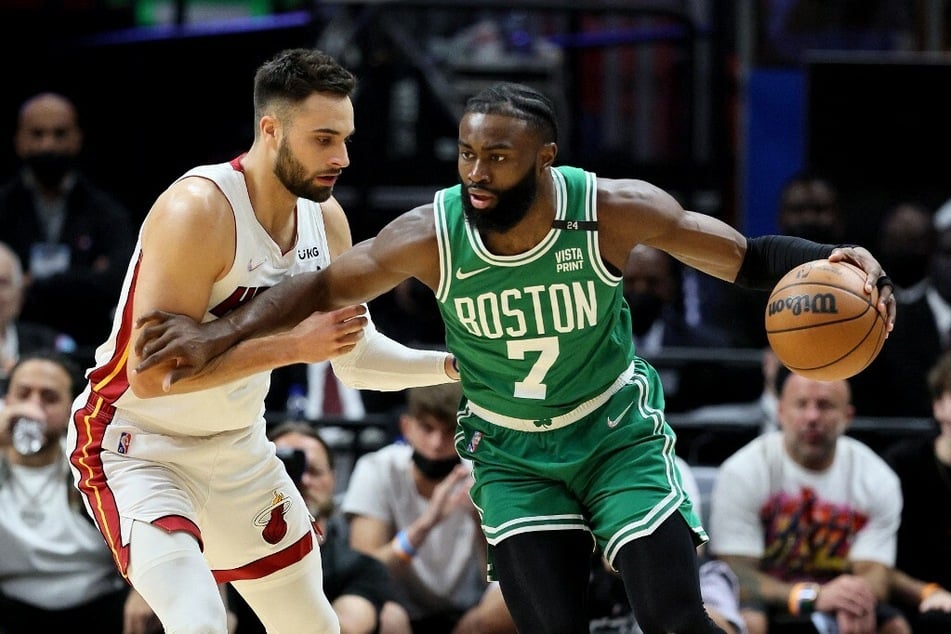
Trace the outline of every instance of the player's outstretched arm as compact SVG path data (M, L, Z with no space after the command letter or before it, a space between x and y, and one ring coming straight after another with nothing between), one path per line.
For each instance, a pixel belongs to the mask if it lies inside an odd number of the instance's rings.
M234 216L226 199L212 183L202 178L186 178L174 184L160 196L144 222L134 291L130 293L132 325L131 340L136 343L129 352L128 376L132 390L140 397L147 398L168 393L186 367L191 379L176 386L175 392L193 391L221 384L296 361L302 357L322 359L332 358L357 344L366 323L361 305L306 321L309 294L301 290L304 301L296 305L291 301L276 315L266 313L257 328L276 328L282 323L306 323L308 348L299 342L304 337L299 331L283 333L280 341L259 342L228 356L214 354L216 342L214 325L201 335L210 342L205 349L197 338L182 335L182 346L189 354L177 354L174 344L165 355L148 360L142 358L143 345L152 335L169 342L170 338L187 331L187 323L193 325L205 315L213 285L230 266L234 257ZM178 316L164 328L162 316ZM247 330L234 328L239 337ZM146 328L151 333L141 337Z
M212 363L218 369L224 363L234 365L234 355L240 353L246 358L255 358L250 350L271 354L278 340L260 338L298 336L298 344L307 337L300 329L315 311L328 311L364 303L391 289L406 278L415 277L433 288L438 283L439 267L431 207L422 207L402 215L385 227L377 238L365 241L348 250L322 271L298 275L283 281L220 319L197 325L186 321L167 311L153 311L140 317L141 334L134 345L140 359L135 371L143 372L160 365L168 366L170 371L166 378L166 386L198 374L207 374ZM289 336L275 331L290 324L297 324ZM347 330L345 319L341 328Z
M154 330L163 334L155 342L168 341L168 347L163 348L161 343L147 343L141 347L156 345L159 352L148 365L141 362L134 372L145 371L156 365L169 365L162 379L162 393L169 393L176 384L175 393L181 393L205 389L251 375L294 363L311 363L333 359L351 351L364 336L363 331L367 324L364 306L358 305L327 312L315 312L290 330L247 339L228 349L222 354L209 357L207 352L213 348L206 344L205 335L208 331L188 316L163 312Z
M189 316L171 311L155 309L145 313L135 322L139 333L134 345L135 352L141 359L135 369L139 373L161 364L171 363L178 367L190 367L195 373L203 370L210 360L244 339L286 329L302 321L312 313L311 302L317 295L316 272L295 276L264 292L221 318L200 324Z

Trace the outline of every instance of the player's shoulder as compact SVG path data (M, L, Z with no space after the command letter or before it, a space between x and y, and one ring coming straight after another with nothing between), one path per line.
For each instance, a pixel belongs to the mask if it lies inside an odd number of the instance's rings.
M224 229L234 230L234 214L227 198L215 182L200 176L185 176L175 181L158 197L150 210L146 219L146 224L151 227L159 226L175 226L182 230L202 231L204 235Z
M335 197L331 196L328 200L319 203L320 213L323 219L323 225L327 241L334 258L352 246L352 235L349 220L343 207Z
M675 201L669 192L646 180L634 178L618 178L596 177L598 206L628 206L633 204L653 206L663 204L665 205Z
M435 209L433 203L427 203L416 207L397 216L381 230L381 235L416 240L435 235L436 230L435 223Z

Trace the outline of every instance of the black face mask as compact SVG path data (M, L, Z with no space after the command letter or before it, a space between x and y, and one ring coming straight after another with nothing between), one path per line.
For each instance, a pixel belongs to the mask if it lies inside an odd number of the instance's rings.
M414 450L412 457L413 462L425 478L434 481L440 481L446 477L455 467L462 462L458 455L454 457L441 460L432 460L427 458Z
M75 164L75 156L59 152L45 152L25 157L24 162L29 168L40 185L48 189L57 189L61 184L63 179Z
M910 252L897 252L890 254L882 253L880 259L885 270L897 286L903 288L909 288L924 279L928 274L930 262L930 254L926 254Z
M662 311L664 304L663 300L657 295L650 293L631 293L624 296L627 301L631 310L632 330L633 334L637 336L642 336L647 333L650 328L659 317Z

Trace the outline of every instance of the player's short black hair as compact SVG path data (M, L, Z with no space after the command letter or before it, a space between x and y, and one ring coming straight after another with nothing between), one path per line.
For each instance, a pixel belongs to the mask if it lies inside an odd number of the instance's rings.
M526 85L508 82L502 82L485 89L468 99L464 113L498 114L515 117L526 121L535 129L541 133L543 142L558 142L558 127L553 104L547 96L535 89Z
M281 100L293 103L301 102L314 93L327 93L343 97L351 96L356 87L356 77L332 56L317 49L295 48L284 50L260 66L254 76L254 107L256 116L261 117L270 103L275 100Z

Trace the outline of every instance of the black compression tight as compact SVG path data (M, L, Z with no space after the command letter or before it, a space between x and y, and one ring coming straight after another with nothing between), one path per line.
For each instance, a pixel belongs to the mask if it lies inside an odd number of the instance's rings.
M493 562L505 600L520 632L534 634L587 634L589 630L586 599L591 557L592 538L583 531L526 532L506 539L493 548ZM689 529L679 513L674 513L651 535L634 540L621 548L614 562L624 581L628 596L641 629L647 634L670 632L688 634L722 632L708 617L702 605L697 572L697 558Z

